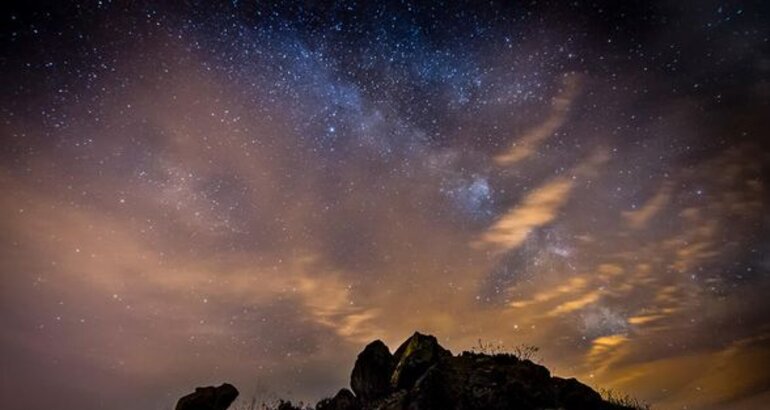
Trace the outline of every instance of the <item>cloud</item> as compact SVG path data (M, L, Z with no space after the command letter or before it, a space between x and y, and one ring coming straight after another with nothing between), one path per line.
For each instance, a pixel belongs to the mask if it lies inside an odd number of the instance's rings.
M315 277L307 273L300 274L293 282L304 303L308 310L309 315L321 324L332 328L340 337L354 342L365 343L376 338L382 331L373 324L379 313L379 309L356 306L350 295L351 286L343 283L339 275L332 273L324 273L319 276L317 271Z
M512 250L520 246L532 231L553 221L557 218L561 209L567 204L577 179L589 176L595 173L598 167L609 159L608 154L603 148L598 148L586 159L577 165L570 173L572 177L560 177L554 178L528 193L524 197L517 205L511 208L489 227L473 245L480 248L489 250L494 253L499 253Z
M564 294L573 294L584 289L588 282L586 278L582 276L576 276L567 280L565 284L557 286L552 290L545 290L537 292L529 299L521 299L510 302L510 306L516 308L528 306L537 303L541 303L548 302Z
M567 119L570 108L576 98L579 94L581 82L581 77L577 74L572 73L570 74L565 74L562 80L562 88L559 94L552 99L550 114L545 120L516 140L507 151L496 156L494 160L498 166L511 166L533 155L541 144L550 137L560 128L561 128Z
M593 291L585 294L576 299L570 300L560 304L546 314L548 316L555 317L582 309L594 303L599 300L601 293L597 291Z
M591 343L591 348L588 354L587 360L591 365L595 372L603 371L614 362L620 359L623 355L627 354L627 350L622 348L629 342L628 336L624 334L614 334L595 338Z
M521 245L533 229L549 223L556 217L558 212L565 203L573 186L570 180L563 178L557 178L527 194L520 204L511 209L494 223L481 237L477 244L494 252L500 252L513 249Z
M703 350L671 357L640 362L624 363L619 360L633 352L631 342L623 336L615 335L594 340L590 356L602 370L596 372L595 382L610 386L621 391L634 391L635 395L649 398L662 408L744 409L753 408L743 403L770 390L770 378L762 366L770 357L770 351L767 347L768 335L763 335L735 341L720 349Z
M670 184L664 184L662 188L641 207L637 210L633 211L624 211L622 215L632 229L641 229L645 227L649 220L658 214L669 202L671 198L672 188Z

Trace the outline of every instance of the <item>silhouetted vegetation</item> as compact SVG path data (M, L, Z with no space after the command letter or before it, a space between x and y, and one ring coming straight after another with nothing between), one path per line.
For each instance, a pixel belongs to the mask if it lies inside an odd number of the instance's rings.
M539 363L541 359L538 354L540 349L537 346L525 344L519 344L509 348L505 346L503 342L485 342L479 338L477 344L471 348L471 352L490 355L511 355L521 360L529 360L533 362Z
M253 398L248 402L235 405L231 410L313 410L314 407L301 401L294 405L291 401L278 400L268 401L261 401Z
M647 403L643 402L632 396L626 393L619 392L612 389L599 388L598 391L606 401L620 406L629 407L638 410L650 410L651 406Z

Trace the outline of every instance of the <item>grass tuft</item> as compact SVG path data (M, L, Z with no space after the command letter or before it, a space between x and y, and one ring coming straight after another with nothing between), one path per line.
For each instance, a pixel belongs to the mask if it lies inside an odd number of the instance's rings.
M650 410L651 408L649 404L641 401L638 399L628 394L616 391L617 390L600 388L597 389L603 398L608 402L616 405L630 408L636 410Z

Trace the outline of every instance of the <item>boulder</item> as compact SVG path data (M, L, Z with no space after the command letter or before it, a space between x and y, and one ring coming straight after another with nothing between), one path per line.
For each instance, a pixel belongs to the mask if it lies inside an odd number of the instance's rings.
M394 358L396 364L390 379L391 386L395 389L408 389L415 385L419 377L423 375L430 367L437 363L440 359L452 356L451 352L445 349L439 345L435 337L430 335L425 335L415 332L412 336L403 343L396 351Z
M366 346L358 356L351 375L351 387L356 396L363 401L373 401L388 395L391 391L390 379L394 369L395 364L393 356L386 345L381 340L376 340Z
M189 394L179 399L174 410L226 410L238 396L239 392L232 384L225 383L217 387L211 386L196 388L194 393Z

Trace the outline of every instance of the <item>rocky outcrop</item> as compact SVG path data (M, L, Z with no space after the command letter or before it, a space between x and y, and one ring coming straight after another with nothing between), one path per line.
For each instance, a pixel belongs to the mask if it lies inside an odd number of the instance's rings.
M355 395L344 389L333 398L324 400L317 405L318 410L507 410L563 409L568 410L622 410L628 408L604 401L599 394L589 387L574 379L565 379L552 376L547 368L511 354L485 354L465 352L457 356L442 347L433 336L416 333L399 346L393 356L382 341L372 342L359 354L351 376L351 386Z
M354 366L351 376L351 387L356 396L361 400L366 402L375 401L390 394L392 392L390 381L395 365L395 361L387 346L381 340L376 340L365 347L363 351L359 354Z
M441 346L434 336L415 333L392 354L384 343L378 340L369 344L358 356L351 375L351 390L341 389L334 397L322 400L316 405L315 410L542 410L550 409L571 410L630 410L634 409L605 401L597 392L573 378L567 379L552 376L548 368L510 354L488 354L465 352L456 356ZM229 383L222 386L199 388L194 393L180 399L175 410L225 410L239 394ZM276 410L298 410L306 408L281 401Z
M232 384L225 383L217 387L211 386L195 388L195 392L180 398L174 410L226 410L238 396L239 392Z
M452 353L440 346L434 336L425 335L415 332L412 336L403 343L396 351L394 357L396 364L390 379L391 386L395 389L409 389L414 386L419 378L430 368L442 359L452 357Z

